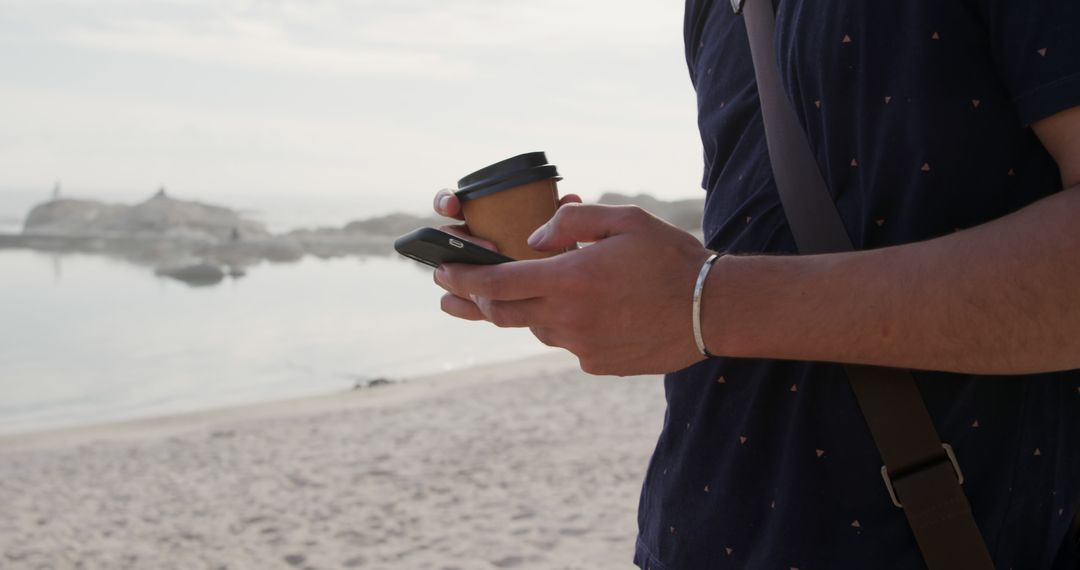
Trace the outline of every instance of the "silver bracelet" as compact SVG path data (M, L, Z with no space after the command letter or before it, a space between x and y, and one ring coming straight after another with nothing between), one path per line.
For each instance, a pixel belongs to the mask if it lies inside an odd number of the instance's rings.
M698 275L693 293L692 314L692 323L694 338L698 349L701 354L708 358L712 358L716 356L708 351L705 346L701 330L701 302L703 289L706 278L713 264L720 256L719 254L713 254L706 259L701 268Z

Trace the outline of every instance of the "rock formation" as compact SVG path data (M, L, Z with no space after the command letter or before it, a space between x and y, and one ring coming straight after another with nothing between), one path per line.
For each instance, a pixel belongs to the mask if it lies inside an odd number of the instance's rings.
M220 282L226 275L241 276L245 267L264 262L294 262L308 255L326 258L353 255L383 255L392 253L392 243L396 237L422 226L436 227L457 221L435 216L418 216L399 213L353 221L340 228L297 229L284 234L271 234L261 223L247 219L233 209L197 202L174 199L160 191L149 199L136 205L109 204L95 201L58 198L34 207L26 217L21 235L0 235L0 246L56 251L75 251L110 255L155 268L157 275L174 278L192 285L211 285ZM618 205L635 204L700 237L700 223L703 200L662 201L645 194L634 196L606 192L601 198L600 203Z
M242 218L238 213L230 209L196 202L179 200L159 194L146 201L133 206L101 203L95 201L63 199L53 200L34 207L26 218L23 233L27 235L40 235L86 237L116 237L135 238L144 237L169 238L208 243L218 243L241 237L265 237L270 235L262 224Z

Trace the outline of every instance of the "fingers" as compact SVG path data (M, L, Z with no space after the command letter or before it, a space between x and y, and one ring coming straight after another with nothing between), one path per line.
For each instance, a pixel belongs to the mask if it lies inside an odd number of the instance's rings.
M443 189L438 191L434 198L433 205L434 210L439 214L446 217L463 220L460 203L456 195L449 189Z
M519 328L547 322L551 312L543 309L543 300L534 298L513 301L495 300L473 293L460 293L442 280L439 273L438 269L435 273L435 283L449 292L441 298L441 307L443 311L457 317L469 320L486 320L502 328Z
M498 301L508 301L528 299L541 296L553 290L559 272L545 271L546 265L558 258L520 261L493 265L445 264L437 268L434 276L435 280L441 287L462 298L476 296Z
M534 326L529 328L534 336L543 344L550 347L565 348L555 335L552 329L546 327Z
M645 223L651 216L642 209L632 206L587 205L570 202L559 208L551 219L532 234L528 241L530 247L539 251L560 251L573 246L579 242L595 242L626 231L638 224Z
M440 230L471 242L475 244L493 251L498 251L497 247L494 243L472 235L469 231L468 226L464 224L459 224L455 225L447 225L437 228Z
M521 328L544 324L547 313L543 308L544 302L539 299L530 299L519 301L495 301L478 296L475 303L479 310L490 323L502 328Z
M451 293L446 293L441 299L440 304L442 311L452 316L466 320L475 321L486 320L485 316L476 304L470 301L456 296Z
M566 204L575 203L582 204L582 198L575 194L568 194L563 196L559 200L559 205L561 206Z
M518 328L531 326L543 321L545 312L540 301L533 299L522 301L493 301L478 297L476 302L460 298L450 292L441 297L440 305L442 310L449 315L466 320L475 321L486 320L501 328ZM536 336L547 345L550 340L550 333L545 328L544 337Z

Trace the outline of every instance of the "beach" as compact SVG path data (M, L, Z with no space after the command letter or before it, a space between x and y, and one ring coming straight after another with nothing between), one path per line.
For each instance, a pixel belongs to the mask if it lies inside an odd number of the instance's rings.
M571 355L555 351L538 357L432 375L356 391L120 423L0 437L0 568L251 568L492 569L631 568L639 486L663 419L663 391L660 377L609 378L584 375Z

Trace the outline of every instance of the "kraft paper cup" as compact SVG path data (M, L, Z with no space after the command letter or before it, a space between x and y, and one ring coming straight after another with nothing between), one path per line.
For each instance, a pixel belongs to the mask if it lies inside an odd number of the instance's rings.
M502 253L517 260L534 259L553 256L559 252L538 252L528 246L526 238L553 216L558 206L557 181L562 180L555 165L549 164L544 152L533 152L512 157L479 170L461 179L455 192L460 202L465 220L472 234L494 243Z

